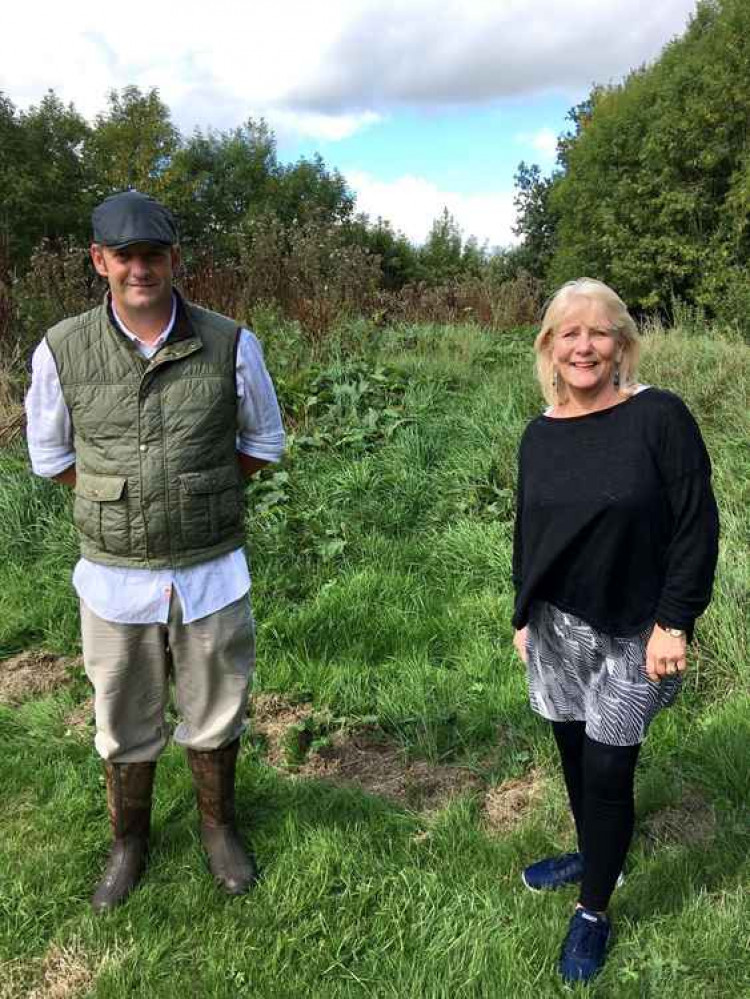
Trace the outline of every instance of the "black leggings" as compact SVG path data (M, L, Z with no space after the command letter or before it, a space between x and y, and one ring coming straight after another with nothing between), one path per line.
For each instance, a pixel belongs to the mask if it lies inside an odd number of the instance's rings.
M560 754L564 776L578 837L579 847L584 859L584 870L579 901L584 907L597 911L605 911L629 849L634 823L634 774L640 746L610 746L595 741L585 736L585 722L551 722Z

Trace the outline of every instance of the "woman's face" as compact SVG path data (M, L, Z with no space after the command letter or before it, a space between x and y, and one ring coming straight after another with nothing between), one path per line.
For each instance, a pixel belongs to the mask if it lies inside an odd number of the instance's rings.
M614 391L613 374L615 363L620 360L621 350L616 333L612 331L611 322L605 309L594 300L581 295L572 299L552 338L551 357L559 378L573 394L593 398L610 389Z

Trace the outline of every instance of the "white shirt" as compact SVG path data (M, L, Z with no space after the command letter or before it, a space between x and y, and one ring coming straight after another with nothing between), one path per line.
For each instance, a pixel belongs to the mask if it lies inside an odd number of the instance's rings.
M78 595L97 616L118 623L167 623L172 587L176 589L182 605L184 622L189 623L213 613L247 593L251 585L249 569L243 548L188 568L156 569L104 566L81 557L74 570L73 583ZM32 363L32 382L25 401L28 445L33 472L44 477L55 477L75 462L74 440L69 412L64 400L55 362L47 342L44 338L34 352ZM243 453L267 461L277 462L283 453L284 433L275 392L264 362L261 345L248 329L242 329L239 338L236 369L237 407L237 449ZM167 326L154 343L146 344L128 329L112 307L115 318L123 333L131 339L144 357L149 358L162 346L172 331L176 315L176 299L173 299L172 313Z

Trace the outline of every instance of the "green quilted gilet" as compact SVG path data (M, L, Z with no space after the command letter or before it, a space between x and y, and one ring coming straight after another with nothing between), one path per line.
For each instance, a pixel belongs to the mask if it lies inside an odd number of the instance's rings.
M65 400L71 415L76 456L74 519L80 538L82 556L107 565L159 568L194 565L238 548L244 543L243 479L236 455L236 417L235 354L239 326L229 319L180 300L175 325L167 341L149 361L141 356L131 341L115 327L106 304L54 326L46 337L55 360Z

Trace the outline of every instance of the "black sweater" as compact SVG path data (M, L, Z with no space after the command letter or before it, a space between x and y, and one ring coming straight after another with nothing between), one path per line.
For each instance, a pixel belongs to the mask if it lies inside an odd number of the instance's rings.
M649 387L610 409L567 419L539 416L528 425L520 442L517 508L512 572L517 595L513 623L517 629L525 626L531 601L543 599L612 636L629 637L654 622L691 631L695 620L709 604L718 551L718 514L712 490L710 460L695 420L683 402L670 392Z

